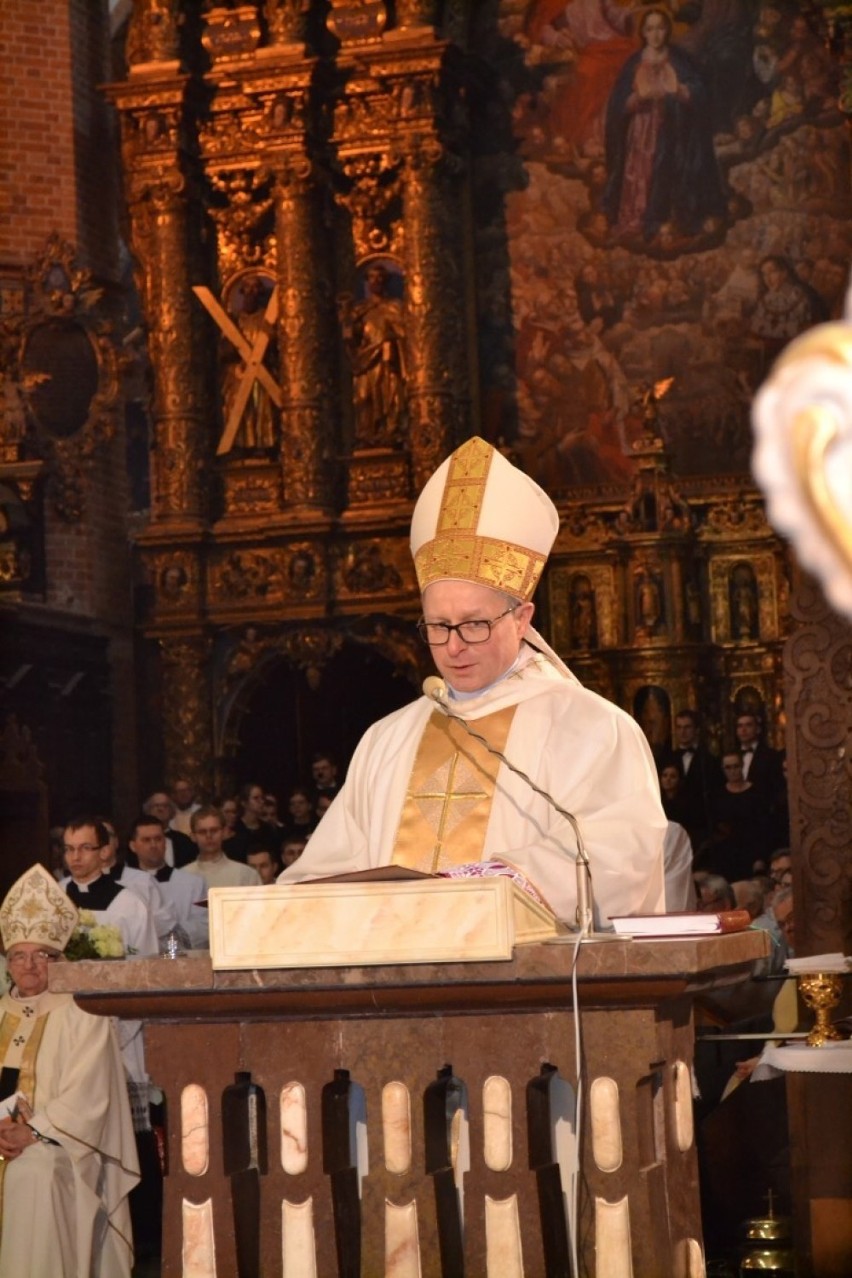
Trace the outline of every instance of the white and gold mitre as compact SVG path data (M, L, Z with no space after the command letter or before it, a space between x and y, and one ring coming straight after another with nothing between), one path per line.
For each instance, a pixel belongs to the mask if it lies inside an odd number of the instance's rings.
M421 593L429 584L441 580L463 580L490 587L525 601L532 597L560 525L556 509L544 490L483 439L474 437L457 449L430 477L416 502L411 523L411 549Z
M11 946L20 942L32 942L60 951L64 950L79 920L78 910L53 878L41 864L35 864L13 884L0 908L0 930L4 951L8 952Z
M818 325L801 334L785 348L756 397L752 408L755 442L752 464L755 477L766 495L769 519L775 528L794 543L798 563L818 577L828 599L836 610L852 618L852 287L847 293L843 321Z

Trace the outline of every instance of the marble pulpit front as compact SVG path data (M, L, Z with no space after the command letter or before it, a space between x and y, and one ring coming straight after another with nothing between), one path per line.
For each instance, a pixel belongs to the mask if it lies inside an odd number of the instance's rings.
M569 1274L570 1237L565 1212L573 1100L576 1083L570 941L525 945L504 961L334 968L213 971L209 956L55 965L50 986L74 992L80 1005L95 1013L144 1018L148 1069L167 1096L168 1165L165 1183L163 1278L225 1278L252 1271L251 1221L255 1220L257 1273L286 1278L449 1278L541 1278ZM763 934L750 932L716 937L583 944L577 966L585 1078L580 1205L575 1234L583 1274L694 1278L704 1273L691 1103L692 995L715 985L743 979L767 947ZM245 1130L228 1136L241 1113Z

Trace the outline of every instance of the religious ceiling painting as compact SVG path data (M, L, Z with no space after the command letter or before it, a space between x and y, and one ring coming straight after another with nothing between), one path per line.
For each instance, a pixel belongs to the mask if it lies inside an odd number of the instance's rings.
M631 446L641 432L641 403L648 386L674 378L659 407L660 431L676 472L682 475L746 474L750 456L749 404L780 348L803 329L840 313L850 253L849 149L832 58L799 5L734 1L654 7L616 0L503 0L488 56L495 78L489 129L480 134L475 172L483 426L490 439L503 439L526 469L553 494L623 485L632 473Z

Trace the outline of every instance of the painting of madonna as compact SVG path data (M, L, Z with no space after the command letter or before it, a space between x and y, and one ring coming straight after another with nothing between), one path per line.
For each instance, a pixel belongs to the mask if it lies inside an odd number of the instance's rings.
M686 238L711 233L725 224L726 203L710 130L706 91L697 68L690 56L671 44L673 26L669 14L660 7L644 11L637 29L643 47L624 64L609 98L606 120L606 153L607 183L601 204L616 240L653 240L663 226Z

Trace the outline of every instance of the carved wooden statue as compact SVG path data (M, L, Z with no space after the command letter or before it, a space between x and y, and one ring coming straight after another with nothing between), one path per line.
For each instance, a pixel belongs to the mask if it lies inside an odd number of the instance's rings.
M367 266L365 275L366 299L353 305L344 304L342 315L344 339L351 363L354 387L355 446L359 448L393 447L401 442L406 421L404 331L404 315L402 303L388 295L389 272L384 265L375 261Z

